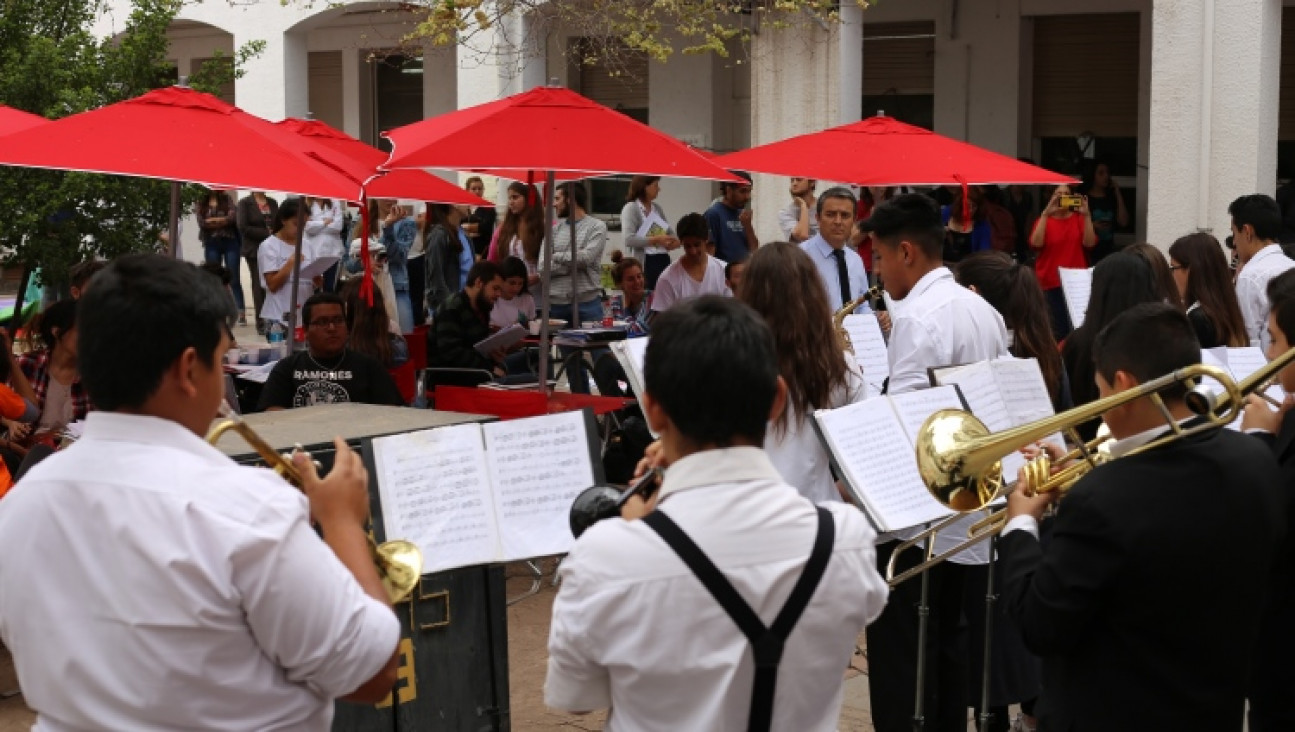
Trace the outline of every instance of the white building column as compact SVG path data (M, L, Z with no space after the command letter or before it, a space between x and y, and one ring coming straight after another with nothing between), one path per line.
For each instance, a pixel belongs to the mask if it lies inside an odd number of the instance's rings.
M245 74L235 81L235 93L240 107L246 111L272 121L277 121L290 117L304 117L309 110L309 77L308 54L305 34L290 32L278 34L258 30L244 35L236 34L234 41L235 49L252 40L265 40L265 51L245 68Z
M1206 229L1222 240L1229 232L1228 204L1238 196L1257 192L1271 195L1275 192L1280 58L1281 0L1202 0L1198 4L1157 0L1153 7L1147 230L1148 240L1163 248L1183 234Z
M860 13L844 10L853 3L843 3L842 23L821 26L809 20L786 29L764 29L751 40L751 145L755 146L824 129L858 119L862 92L862 62ZM777 212L790 202L787 177L755 174L752 205L757 234L762 243L783 239L777 220ZM828 182L819 185L820 192Z
M360 73L361 69L360 50L357 46L345 46L341 49L342 59L342 89L344 102L343 109L343 131L347 134L360 139L362 133L361 110Z

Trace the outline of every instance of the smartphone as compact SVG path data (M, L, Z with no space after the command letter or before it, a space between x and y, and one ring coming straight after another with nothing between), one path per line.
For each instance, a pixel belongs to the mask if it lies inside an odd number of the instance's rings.
M1081 208L1083 204L1083 197L1079 195L1061 195L1058 200L1058 204L1060 208L1072 210L1077 210Z

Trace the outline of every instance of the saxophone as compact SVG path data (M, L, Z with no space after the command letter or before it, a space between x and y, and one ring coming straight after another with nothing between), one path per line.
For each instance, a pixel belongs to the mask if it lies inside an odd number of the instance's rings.
M833 314L833 325L838 338L839 344L843 351L854 354L853 346L849 335L844 326L844 319L865 301L882 296L883 288L879 286L873 286L857 298L845 304Z

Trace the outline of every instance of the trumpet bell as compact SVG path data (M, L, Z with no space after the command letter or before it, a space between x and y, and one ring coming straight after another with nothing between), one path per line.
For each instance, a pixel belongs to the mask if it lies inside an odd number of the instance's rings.
M382 583L392 604L397 604L408 599L418 585L422 572L423 558L420 550L414 543L404 540L390 540L372 548Z
M917 435L916 449L919 474L935 499L952 510L962 512L983 508L996 498L1002 487L1001 461L996 460L985 469L978 471L966 470L962 459L966 446L992 434L983 422L968 412L946 409L934 413L924 422Z
M620 514L619 502L623 492L611 486L591 486L578 495L570 508L569 523L573 537L578 538L592 525L604 519Z

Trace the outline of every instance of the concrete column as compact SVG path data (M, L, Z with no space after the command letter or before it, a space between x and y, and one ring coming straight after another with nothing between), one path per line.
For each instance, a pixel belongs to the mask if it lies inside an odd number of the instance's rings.
M1019 118L1021 46L1021 18L1018 0L1004 0L997 5L994 12L979 12L962 2L955 12L953 0L942 0L935 16L935 132L1007 155L1017 156Z
M713 124L716 108L715 89L715 62L709 55L685 55L676 53L665 63L650 62L648 75L650 122L652 127L692 145L705 148L714 146ZM706 181L670 178L662 181L661 194L657 202L664 210L671 224L676 223L684 214L704 211L712 198L713 183ZM617 247L624 236L622 232L612 235Z
M265 50L254 62L247 65L245 74L235 82L235 92L239 106L250 113L275 121L290 117L304 117L309 110L308 65L308 53L304 34L294 33L273 34L260 29L244 35L235 34L234 44L236 48L249 41L260 39L266 42Z
M786 29L765 29L753 38L751 48L751 145L758 145L836 126L852 111L857 120L861 101L862 56L858 37L843 42L844 34L857 35L861 27L853 23L822 27L810 20ZM787 178L779 176L755 175L752 205L759 239L763 242L783 239L777 220L777 212L789 202ZM843 90L844 81L855 85Z
M361 62L360 58L361 52L359 48L351 45L346 45L341 48L342 60L343 120L343 131L352 136L358 138L362 137L361 118L363 105L360 84Z
M1279 76L1281 0L1202 0L1199 4L1158 0L1153 4L1150 121L1146 239L1164 248L1178 237L1196 230L1208 230L1221 240L1229 232L1228 204L1240 195L1258 192L1271 195L1275 190Z

